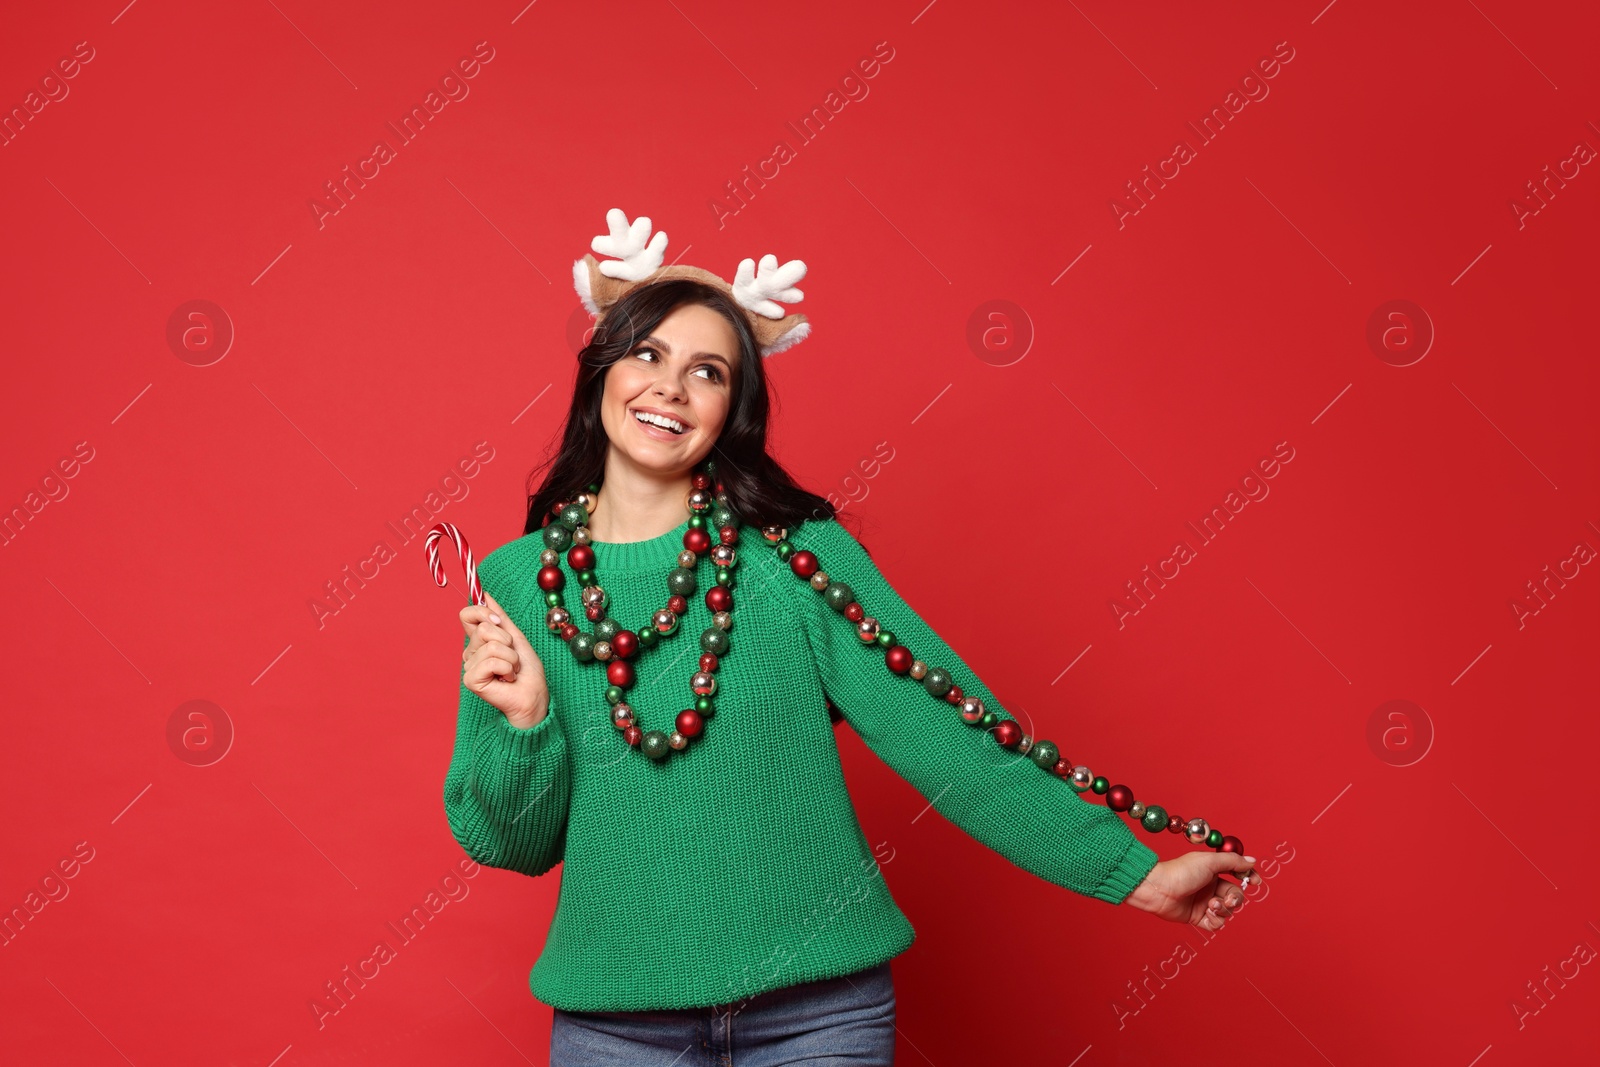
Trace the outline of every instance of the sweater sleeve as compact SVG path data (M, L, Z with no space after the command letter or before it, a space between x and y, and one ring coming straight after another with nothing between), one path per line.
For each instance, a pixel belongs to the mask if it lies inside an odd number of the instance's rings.
M956 707L930 695L920 681L888 670L881 647L862 641L853 622L784 564L778 577L790 586L827 694L862 739L892 769L931 801L933 807L967 834L1033 874L1082 895L1119 905L1159 860L1155 852L1140 841L1119 814L1076 793L1067 782L1019 752L999 746L986 728L965 723ZM846 583L865 612L929 667L943 667L966 695L975 695L1000 718L1011 718L978 676L890 585L861 544L835 519L811 520L790 531L790 543L814 553L830 581Z
M448 824L457 842L477 863L536 876L549 870L563 859L571 783L565 737L553 708L534 726L524 729L513 726L503 713L461 683L454 751L444 783L444 805ZM477 568L481 585L511 614L518 627L527 633L526 612L516 605L526 601L513 574L502 574L503 555L497 551L484 558ZM471 639L463 635L463 650Z

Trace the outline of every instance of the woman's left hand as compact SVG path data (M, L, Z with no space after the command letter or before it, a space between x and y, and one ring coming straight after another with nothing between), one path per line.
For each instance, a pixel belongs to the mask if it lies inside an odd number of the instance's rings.
M1219 930L1235 909L1244 903L1244 893L1238 884L1220 877L1223 872L1248 872L1253 881L1261 877L1251 870L1256 858L1231 853L1209 852L1193 852L1171 860L1158 862L1123 902L1171 921L1191 923L1205 930Z

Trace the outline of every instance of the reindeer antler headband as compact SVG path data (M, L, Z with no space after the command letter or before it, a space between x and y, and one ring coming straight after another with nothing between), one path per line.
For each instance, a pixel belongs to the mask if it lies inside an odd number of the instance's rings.
M592 238L592 251L614 258L599 261L590 253L573 263L574 284L581 302L590 313L600 319L626 293L638 285L670 278L687 278L706 283L730 295L745 312L762 358L795 346L810 334L810 326L803 314L786 314L780 304L801 302L804 293L793 286L806 275L806 263L795 259L779 265L775 255L765 254L758 265L748 257L739 263L733 284L702 268L684 265L662 266L668 236L662 231L651 236L651 219L641 215L630 224L621 209L611 208L606 215L609 233Z

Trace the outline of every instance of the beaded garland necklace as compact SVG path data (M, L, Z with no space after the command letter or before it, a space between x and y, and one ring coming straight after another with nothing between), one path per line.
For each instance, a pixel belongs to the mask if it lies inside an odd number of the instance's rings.
M626 629L609 614L609 597L597 580L588 522L598 485L557 506L557 517L544 527L538 586L545 591L547 628L561 637L579 663L605 662L610 720L629 745L656 762L688 747L715 713L716 673L730 646L739 524L715 475L714 460L695 472L686 502L691 514L677 563L667 576L668 600L639 631ZM1068 783L1075 792L1103 795L1110 809L1128 814L1150 833L1171 832L1220 852L1244 854L1242 842L1197 818L1184 819L1160 806L1135 799L1133 790L1070 761L1053 741L1031 739L1015 720L1002 718L977 696L964 694L947 669L926 665L867 613L847 584L830 579L815 554L789 543L785 527L769 526L761 530L781 562L823 596L829 607L854 624L862 645L881 650L890 673L918 681L931 697L957 708L965 724L990 730L997 744L1028 756L1036 765ZM677 714L673 731L644 730L624 696L637 680L630 659L675 635L697 585L696 564L708 553L716 565L715 583L704 595L714 623L700 635L701 654L690 682L693 704ZM566 576L558 565L563 551L580 587L584 615L593 625L593 632L583 632L571 619L561 592Z

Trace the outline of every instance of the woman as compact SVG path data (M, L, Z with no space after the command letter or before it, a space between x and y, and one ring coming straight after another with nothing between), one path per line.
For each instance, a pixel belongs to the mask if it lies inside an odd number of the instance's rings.
M727 1065L762 1067L836 1056L861 1064L892 1063L895 1003L889 963L915 936L878 873L893 844L868 845L845 789L830 707L954 824L1025 869L1079 893L1215 930L1243 899L1237 884L1218 877L1254 862L1229 852L1196 852L1162 863L1111 809L1086 802L1037 759L1049 742L1021 745L990 690L892 588L825 499L800 488L766 452L768 398L763 359L784 346L757 298L695 268L660 269L658 254L609 291L591 256L588 293L606 306L592 341L584 347L562 445L529 504L524 536L489 553L478 570L487 603L460 611L466 638L457 740L445 785L445 808L454 837L477 862L536 876L564 862L558 904L529 988L553 1009L551 1064ZM765 291L793 302L803 265Z

